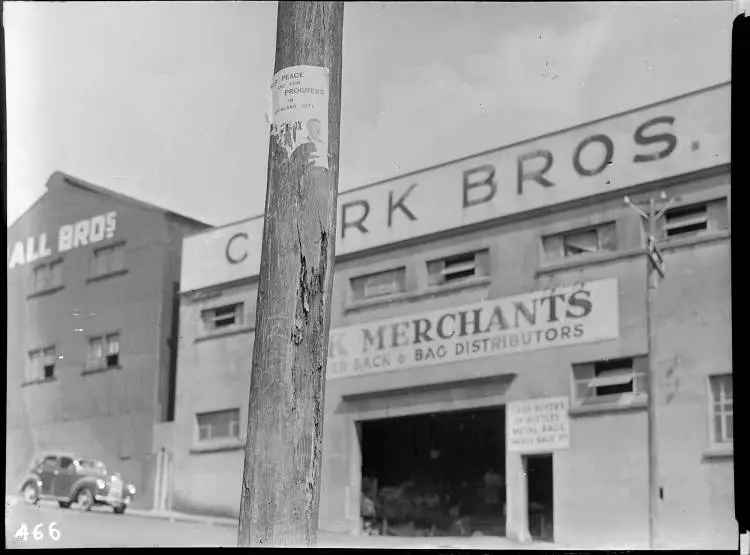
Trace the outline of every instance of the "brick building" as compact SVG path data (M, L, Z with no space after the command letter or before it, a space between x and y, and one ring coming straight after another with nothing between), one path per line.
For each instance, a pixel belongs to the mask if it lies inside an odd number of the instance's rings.
M422 505L435 498L429 533L460 534L475 531L526 540L530 535L577 547L648 547L649 535L647 403L656 402L660 475L659 535L665 546L733 548L738 534L734 514L730 262L729 83L340 194L325 414L320 528L362 534L363 500L419 490ZM179 370L173 441L174 471L171 498L175 509L238 515L263 219L256 218L193 236L184 242ZM667 270L648 314L646 238L641 218L622 198L641 204L663 192L675 200L658 225L657 241ZM656 399L648 400L645 378L651 367L656 374ZM649 353L649 320L656 338ZM390 527L408 525L393 516ZM421 524L408 516L415 534Z
M100 458L137 486L136 503L150 505L156 461L154 441L160 425L173 419L179 283L182 237L210 226L57 172L50 177L45 194L8 229L8 307L6 491L17 489L34 452L45 449L62 449Z

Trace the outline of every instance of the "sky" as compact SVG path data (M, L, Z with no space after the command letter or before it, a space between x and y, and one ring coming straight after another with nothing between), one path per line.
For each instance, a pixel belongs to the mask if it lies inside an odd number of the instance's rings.
M57 170L213 225L222 225L263 214L268 154L267 91L273 77L277 2L11 2L4 4L8 127L8 226L45 192L47 179ZM731 79L731 32L736 3L722 1L521 3L354 2L345 4L339 191L615 114Z

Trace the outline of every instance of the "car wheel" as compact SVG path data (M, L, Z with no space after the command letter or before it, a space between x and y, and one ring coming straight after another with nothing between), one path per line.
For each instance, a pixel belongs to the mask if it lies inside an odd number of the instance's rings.
M84 511L90 511L94 503L94 496L92 491L89 488L85 487L78 491L78 493L76 497L76 501L81 509Z
M23 491L23 496L26 503L34 505L38 503L39 499L39 493L38 488L34 483L30 483L25 485Z
M115 514L122 514L124 513L126 509L126 505L122 505L118 506L115 506L113 509Z
M71 503L68 501L58 501L59 506L62 508L69 508Z

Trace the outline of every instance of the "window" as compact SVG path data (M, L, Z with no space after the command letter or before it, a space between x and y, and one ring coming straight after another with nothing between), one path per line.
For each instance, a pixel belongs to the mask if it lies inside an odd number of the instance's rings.
M429 279L429 285L433 286L451 283L458 283L478 277L487 276L489 273L489 254L488 250L484 250L474 252L466 253L428 262L427 266Z
M27 370L27 381L31 382L36 381L54 379L55 365L57 358L57 354L54 346L41 349L35 350L30 352Z
M115 333L102 336L91 337L89 340L89 345L87 361L87 370L100 369L116 367L120 366L120 341L119 334Z
M199 441L224 438L239 438L239 409L226 410L199 414L197 415L198 433L198 437Z
M575 385L574 394L576 404L592 404L617 401L621 395L638 396L643 396L647 394L647 387L648 357L612 359L590 363L574 364L573 369Z
M615 227L614 222L543 237L542 241L545 259L547 262L580 255L603 251L613 251L617 250Z
M351 279L351 286L354 300L362 300L380 297L405 292L405 283L406 271L405 267L395 269L363 276L356 277Z
M90 276L95 277L102 276L118 272L124 269L124 244L118 244L94 250L94 255L91 261Z
M202 311L202 319L207 331L214 331L227 329L241 324L243 319L243 302L233 304Z
M43 459L41 465L43 470L56 470L58 467L58 461L56 456L48 456Z
M667 238L691 236L706 232L728 229L728 213L726 199L719 199L713 201L688 205L678 206L670 209L664 214L663 223L663 236Z
M61 470L65 470L73 467L74 466L74 462L72 458L66 457L64 457L64 456L60 458L60 466Z
M40 265L34 268L33 277L32 292L37 293L42 292L62 286L62 260L58 260L49 263Z
M712 443L729 443L733 441L733 383L731 374L725 374L723 375L714 375L709 378L710 384L711 422L711 439Z

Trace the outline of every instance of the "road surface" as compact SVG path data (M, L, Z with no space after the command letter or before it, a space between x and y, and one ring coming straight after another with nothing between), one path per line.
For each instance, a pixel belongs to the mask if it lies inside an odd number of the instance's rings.
M127 514L117 515L110 509L96 507L87 513L75 508L63 509L52 503L42 502L37 506L31 506L21 502L6 508L6 547L13 548L146 547L237 547L237 528L194 522L171 522L167 520ZM24 524L28 535L24 541L22 537ZM37 540L33 537L37 527Z
M47 548L155 547L237 547L237 527L198 521L193 522L175 521L129 513L115 515L110 507L96 507L87 513L73 506L68 509L63 509L53 502L43 501L34 507L14 498L10 503L6 500L6 547L12 549ZM473 548L500 550L537 549L552 550L560 547L543 543L522 546L503 538L438 538L359 537L319 532L318 547L369 547L413 549L446 548L450 549Z

